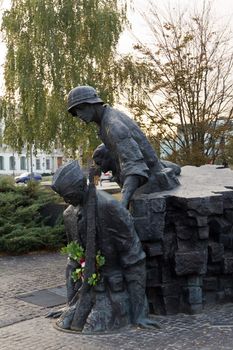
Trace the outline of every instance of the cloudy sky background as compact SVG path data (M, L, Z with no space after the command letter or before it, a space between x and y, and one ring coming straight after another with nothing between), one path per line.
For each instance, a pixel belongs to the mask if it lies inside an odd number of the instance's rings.
M126 30L122 35L119 44L119 53L127 53L131 51L134 43L135 43L137 38L144 42L150 41L150 35L144 20L141 14L145 13L148 15L151 4L164 11L169 5L172 10L180 7L190 9L202 7L204 0L131 0L135 11L129 10L129 19L132 26L131 30ZM213 7L213 19L221 28L226 26L233 31L233 0L211 0ZM3 87L3 67L6 51L2 36L0 36L0 95L2 95ZM0 17L4 10L10 7L10 0L0 0Z

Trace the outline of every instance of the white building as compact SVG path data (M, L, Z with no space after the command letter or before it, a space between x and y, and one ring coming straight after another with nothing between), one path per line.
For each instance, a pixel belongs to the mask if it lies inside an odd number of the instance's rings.
M21 153L14 152L10 147L1 143L2 128L0 123L0 175L19 175L27 171L31 171L31 164L30 155L27 154L26 149L23 149ZM50 154L38 150L36 156L32 154L32 168L33 172L36 172L41 174L45 173L50 174L55 172L58 167L62 165L64 158L62 151L56 149Z

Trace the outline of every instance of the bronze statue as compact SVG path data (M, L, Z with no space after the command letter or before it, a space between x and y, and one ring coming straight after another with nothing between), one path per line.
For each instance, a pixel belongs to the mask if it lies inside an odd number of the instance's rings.
M98 125L100 138L110 152L111 156L114 160L117 171L120 175L122 184L122 203L124 207L128 208L129 202L136 189L143 186L143 193L147 193L164 190L169 190L180 184L174 172L171 168L167 168L163 166L146 137L136 123L125 114L103 103L102 99L98 96L96 91L93 87L87 86L78 86L71 90L68 96L68 110L74 117L78 117L86 123L94 122Z
M73 161L58 169L54 176L52 186L53 190L63 197L66 202L72 205L66 211L66 220L72 215L71 223L77 221L73 226L69 224L69 238L81 245L86 253L85 260L84 277L75 283L72 279L73 273L79 267L77 261L70 259L67 266L68 307L56 323L59 327L88 333L114 330L129 325L134 325L142 327L159 326L154 320L148 318L147 301L145 293L146 274L145 265L145 255L134 227L130 213L117 201L110 195L102 191L96 191L91 176L89 185L87 185L86 179L77 161ZM95 257L99 250L105 261L99 270L99 280L92 285L88 282L95 271Z
M113 176L111 180L112 181L116 182L121 188L123 184L123 183L120 170L112 156L107 148L104 144L100 144L94 151L92 157L94 161L97 168L98 169L105 173L106 172L111 171ZM179 176L181 172L181 167L178 165L172 162L160 159L160 160L162 164L165 168L171 168L177 177L178 176Z

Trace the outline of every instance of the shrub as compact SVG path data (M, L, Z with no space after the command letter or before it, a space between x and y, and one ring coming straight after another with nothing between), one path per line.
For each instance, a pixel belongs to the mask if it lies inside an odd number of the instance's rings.
M48 218L41 214L43 208L52 203L57 203L61 201L59 196L54 193L51 189L43 187L34 182L30 182L25 186L17 186L11 181L11 177L0 177L0 252L2 253L19 254L37 250L56 250L65 245L66 243L66 238L62 216L60 215L52 228L49 224L48 226Z
M15 186L15 181L13 177L12 176L8 176L2 175L0 177L0 192L4 192L6 191L13 190Z

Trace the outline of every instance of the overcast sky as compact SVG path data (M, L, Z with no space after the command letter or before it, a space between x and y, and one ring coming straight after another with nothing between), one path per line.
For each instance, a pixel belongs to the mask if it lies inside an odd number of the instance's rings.
M126 30L123 34L120 41L119 46L120 52L125 53L129 52L132 48L133 44L136 40L135 37L149 41L150 39L150 35L142 15L144 12L147 16L150 12L150 6L153 6L164 11L169 7L172 9L181 8L190 9L199 8L203 6L204 0L133 0L134 11L129 11L129 18L131 22L132 26L132 30ZM233 0L210 0L212 4L213 12L214 19L218 22L219 26L229 26L233 33Z
M132 0L134 11L129 11L129 19L132 24L132 31L126 30L121 37L119 45L119 50L121 53L125 53L129 52L132 48L133 44L136 40L135 37L145 42L149 40L149 35L142 17L141 18L140 13L144 12L147 14L149 13L150 3L154 6L161 8L166 8L169 3L171 8L176 8L182 6L189 8L198 7L202 5L204 0ZM214 14L215 19L219 21L223 26L228 25L233 30L233 0L210 0L213 4ZM0 38L0 95L2 95L2 82L3 68L5 53L5 48L4 43L1 42L1 36ZM0 17L2 12L7 8L9 8L10 0L0 0Z

